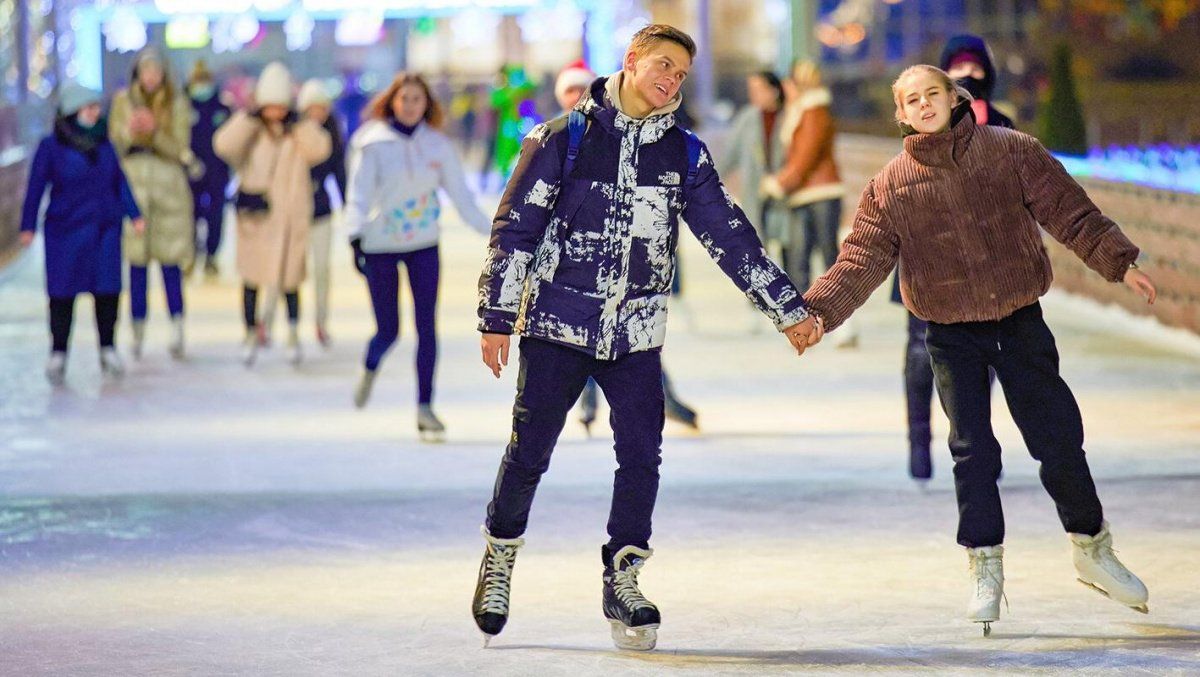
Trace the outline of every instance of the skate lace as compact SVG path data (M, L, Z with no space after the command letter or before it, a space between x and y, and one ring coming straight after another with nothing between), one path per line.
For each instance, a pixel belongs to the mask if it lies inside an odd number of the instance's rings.
M976 587L976 596L990 595L993 587L1001 587L1001 596L1005 604L1005 609L1010 609L1006 594L1003 590L1003 580L996 574L996 567L992 564L1000 561L1000 557L983 555L970 559L969 568L974 578Z
M1131 575L1127 568L1116 558L1116 551L1112 546L1110 540L1105 539L1082 547L1086 554L1091 559L1107 573L1119 580L1126 581L1130 579Z
M516 554L516 548L509 546L489 545L484 577L485 586L482 598L481 612L488 612L507 615L509 600L509 583Z
M628 565L624 568L613 572L614 593L620 602L632 612L644 608L654 608L653 604L644 597L637 585L637 576L641 563Z

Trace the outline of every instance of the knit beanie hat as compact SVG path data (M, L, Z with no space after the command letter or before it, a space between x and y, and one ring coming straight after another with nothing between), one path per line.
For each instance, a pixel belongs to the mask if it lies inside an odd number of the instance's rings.
M323 82L318 79L309 79L304 83L299 92L298 99L297 110L302 112L314 105L323 105L327 106L331 104L331 98Z
M288 68L278 61L270 63L264 68L257 81L254 94L256 104L260 106L273 105L278 105L290 108L292 101L292 81Z
M72 80L62 86L59 93L59 109L62 115L67 116L73 115L89 104L102 102L102 94L98 91L83 86Z
M566 66L557 76L554 91L556 99L561 99L567 90L573 87L588 87L595 78L595 74L587 67L585 62L581 59Z

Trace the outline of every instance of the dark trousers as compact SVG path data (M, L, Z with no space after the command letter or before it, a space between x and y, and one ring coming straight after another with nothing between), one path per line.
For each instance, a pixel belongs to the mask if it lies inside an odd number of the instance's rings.
M247 330L254 330L258 322L257 312L258 288L244 285L243 290L243 320ZM298 291L285 292L285 300L289 322L293 324L298 323L300 308Z
M67 352L73 323L75 296L68 297L51 297L49 301L50 325L52 340L52 351L57 352ZM100 346L104 348L113 346L118 312L119 294L93 294L95 314Z
M148 314L148 302L147 298L148 280L148 267L130 265L130 286L131 314L134 320L145 320ZM182 273L180 267L175 265L161 265L161 271L169 313L172 318L180 316L184 313L184 303L182 279Z
M648 549L653 509L657 496L664 412L661 359L659 351L636 352L611 361L597 359L576 349L525 337L520 342L519 368L512 437L500 466L492 500L488 507L487 528L495 538L516 538L524 533L538 483L548 468L552 453L568 414L590 375L595 379L609 403L617 463L608 527L612 552L629 545Z
M435 246L411 252L397 253L366 254L366 275L377 327L376 333L369 342L364 360L366 370L375 371L387 352L398 339L400 330L399 303L399 264L404 263L412 295L417 336L416 364L419 404L432 403L437 355L436 312L440 271L439 249Z
M837 259L838 251L837 236L841 218L842 205L840 197L800 206L794 209L789 240L784 255L785 271L799 289L808 289L811 280L810 261L814 250L820 251L826 270L831 267Z
M1100 531L1103 513L1084 453L1081 414L1072 393L1059 374L1059 360L1053 336L1043 319L1040 304L1034 303L999 321L946 324L929 323L927 341L939 396L950 422L950 439L960 517L957 542L966 547L985 547L1003 543L1004 523L997 482L1001 472L1001 452L991 426L988 366L994 367L1011 413L1033 458L1040 463L1040 480L1055 503L1063 526L1067 532L1094 535Z
M904 367L904 373L910 453L909 475L917 479L928 479L932 477L931 448L931 413L934 379L929 352L926 346L927 322L908 312L908 336Z
M224 218L225 204L225 185L217 186L194 187L193 191L196 228L197 250L204 250L208 258L212 258L216 255L221 242ZM205 239L200 242L198 224L202 219L205 223Z

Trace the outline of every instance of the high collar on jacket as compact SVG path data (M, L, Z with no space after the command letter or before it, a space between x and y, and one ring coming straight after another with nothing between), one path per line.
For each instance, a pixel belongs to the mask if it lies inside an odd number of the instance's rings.
M976 127L976 122L969 101L963 101L952 112L952 128L943 132L925 134L919 133L908 134L904 139L904 150L919 163L927 166L951 167L955 166L968 148Z
M625 113L620 106L619 91L624 72L619 72L609 76L596 79L589 88L589 92L575 107L613 134L622 135L633 128L638 130L638 143L652 143L659 140L676 122L674 112L682 103L682 94L678 93L668 104L653 111L644 118L634 118Z
M412 135L406 136L394 128L387 120L371 120L363 125L356 132L350 143L359 148L375 143L394 141L418 141L429 132L425 123L419 123Z

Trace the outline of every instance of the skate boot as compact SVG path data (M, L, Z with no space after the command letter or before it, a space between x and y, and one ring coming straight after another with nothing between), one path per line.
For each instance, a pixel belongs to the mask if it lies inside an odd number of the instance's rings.
M664 399L665 415L666 419L680 423L694 430L698 430L697 413L679 400L668 378L664 371L663 378Z
M370 397L377 372L374 370L364 369L354 394L354 403L357 408L361 409L365 407Z
M288 353L288 360L293 366L297 366L301 364L303 357L302 350L299 339L298 326L295 324L289 324L289 335L287 347Z
M111 346L106 347L102 347L100 351L100 361L102 373L107 377L116 379L120 378L124 375L125 369L124 365L115 348Z
M135 360L140 360L143 354L145 335L145 320L132 320L132 337L133 335L132 352Z
M1073 533L1069 535L1073 548L1073 560L1078 576L1078 581L1115 601L1141 613L1148 613L1148 591L1142 581L1125 567L1116 557L1112 545L1112 538L1105 521L1099 533L1094 536Z
M989 547L967 548L972 585L971 594L968 604L968 620L978 623L983 623L983 633L985 637L990 636L992 622L998 620L1000 612L1000 601L1004 597L1003 586L1004 582L1003 567L1003 546L998 545Z
M331 338L324 325L316 325L316 338L318 343L323 349L328 350L332 344Z
M602 550L602 558L606 561L603 577L603 611L611 626L611 635L615 645L620 649L646 651L655 648L657 637L657 630L660 624L660 613L656 606L645 598L638 587L637 576L646 559L652 555L652 550L628 546L622 548L609 558L609 551L606 545Z
M430 404L422 404L418 406L417 424L419 436L423 442L443 442L445 438L445 427L434 413Z
M62 351L53 351L49 358L45 370L46 377L50 384L55 387L63 385L65 381L65 370L67 353Z
M207 257L204 266L204 273L207 280L212 281L217 279L220 273L218 265L213 257Z
M172 358L176 360L182 360L184 357L184 319L182 315L178 315L171 318L171 341L169 345L169 352Z
M923 490L931 479L933 473L930 448L928 444L923 444L915 443L910 445L910 450L909 473L913 480L917 482L918 486Z
M246 335L243 341L242 350L242 360L245 366L249 368L253 366L256 360L260 345L259 337L254 329L247 329Z
M589 382L585 387L581 395L579 402L579 408L580 412L579 419L580 423L584 426L586 435L591 438L591 426L595 421L597 416L598 400L598 387Z
M492 537L485 527L480 528L486 542L485 552L481 562L472 605L472 613L478 628L483 632L485 648L493 637L501 632L508 618L512 571L518 549L524 545L524 538L502 539Z

